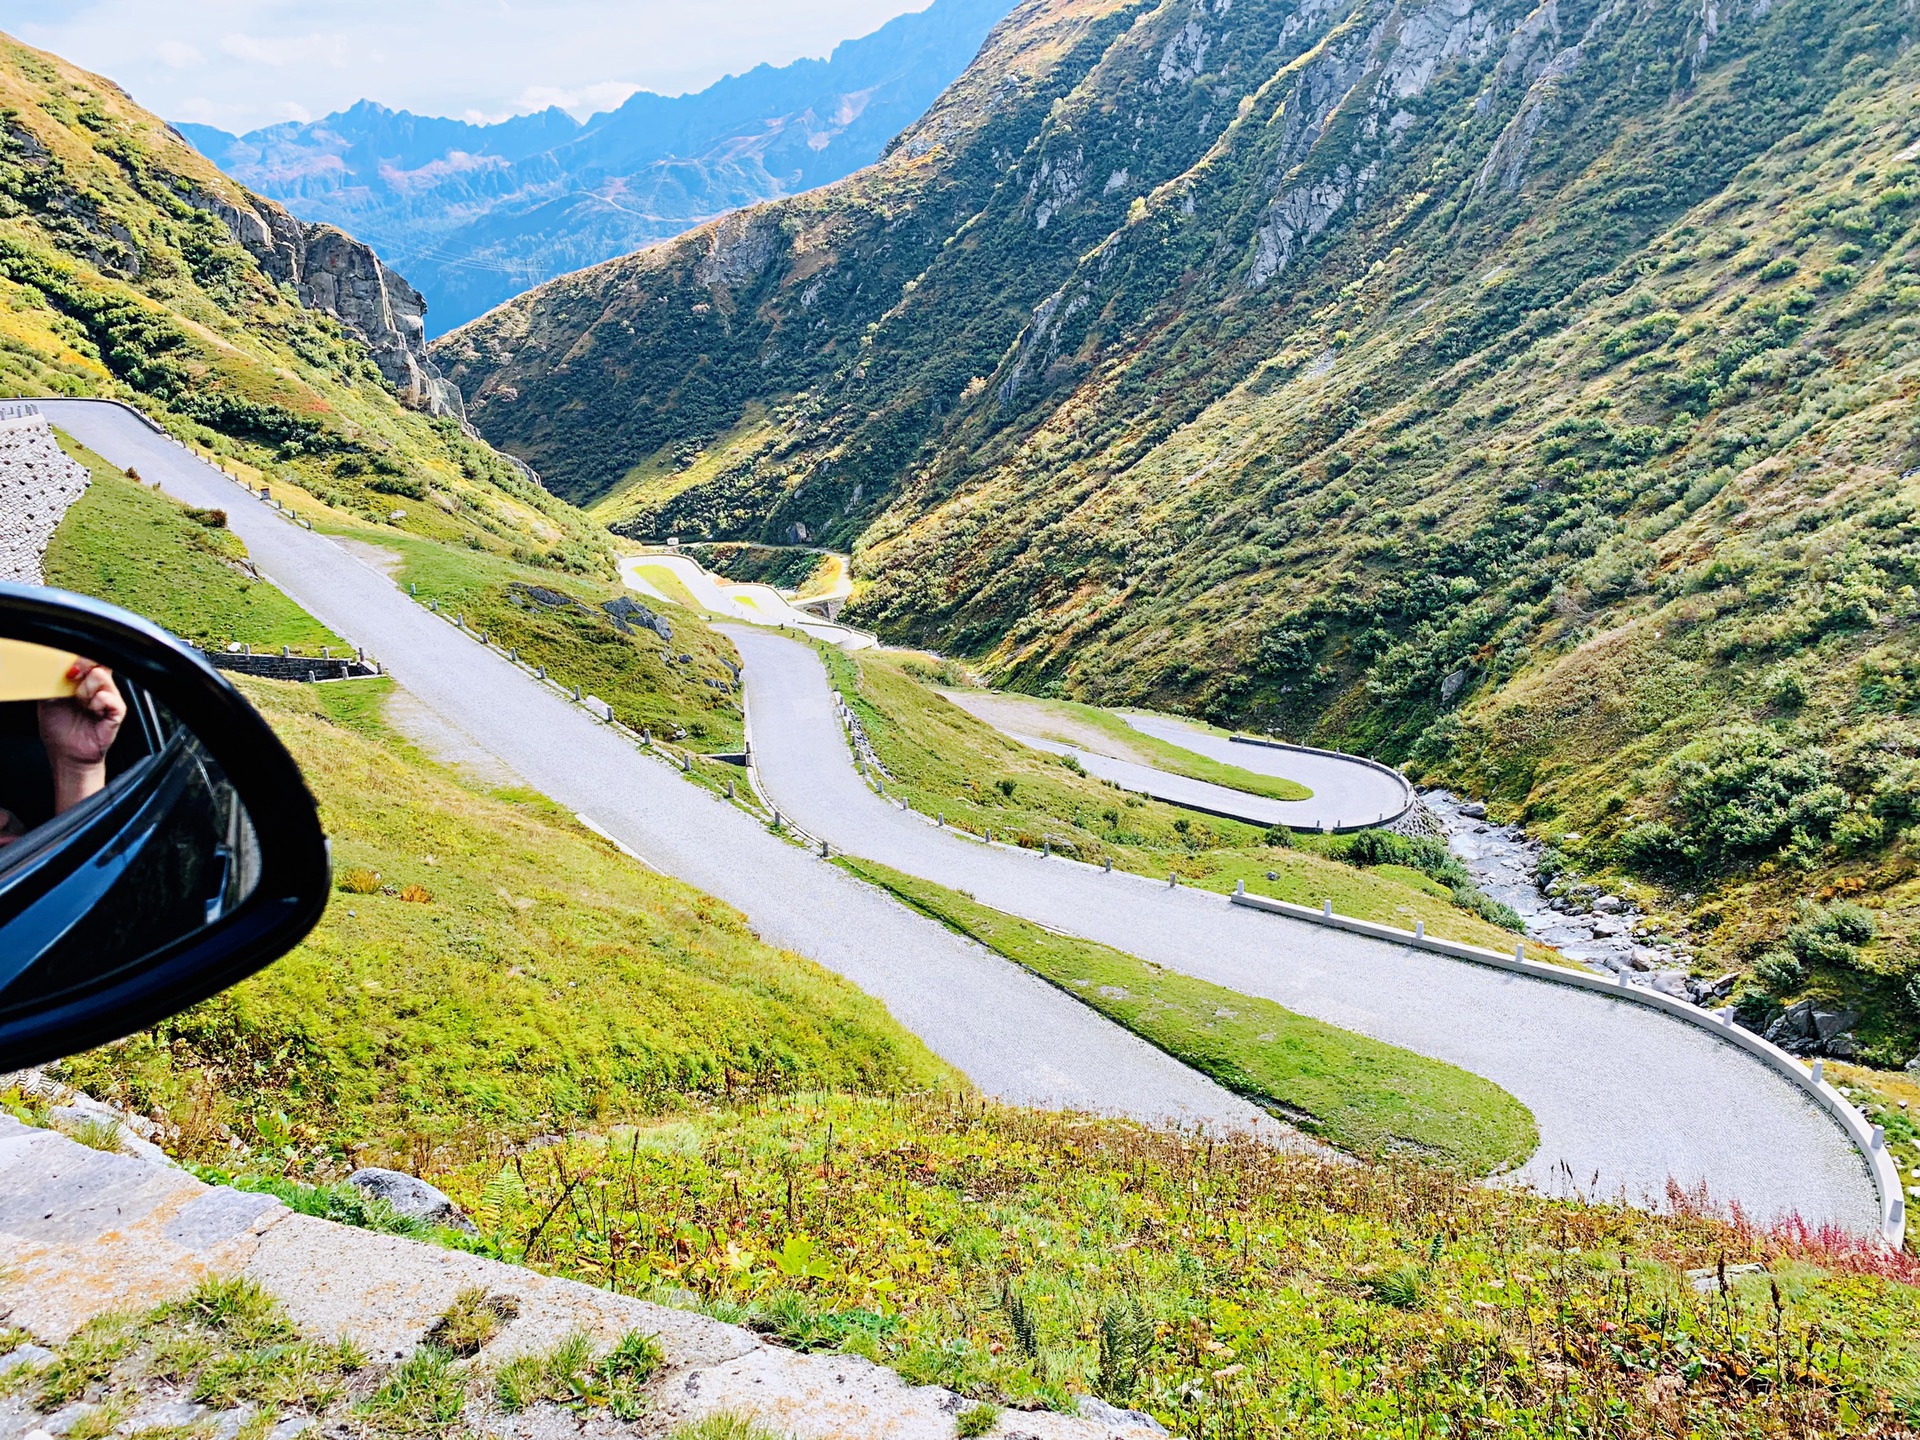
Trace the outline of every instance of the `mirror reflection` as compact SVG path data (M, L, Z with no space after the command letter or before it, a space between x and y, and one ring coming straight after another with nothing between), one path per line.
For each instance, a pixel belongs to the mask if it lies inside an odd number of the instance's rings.
M259 875L258 838L231 782L203 745L152 693L91 658L0 636L0 1013L89 988L212 925L251 894Z

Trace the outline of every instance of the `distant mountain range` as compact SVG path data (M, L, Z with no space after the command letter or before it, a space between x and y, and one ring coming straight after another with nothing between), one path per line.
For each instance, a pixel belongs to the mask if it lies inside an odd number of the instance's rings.
M209 126L181 123L176 129L230 176L311 221L331 222L367 242L426 295L430 331L442 334L542 281L676 235L733 208L796 193L840 178L876 160L886 142L917 119L969 62L1013 0L935 0L926 10L898 17L868 36L844 42L825 60L804 59L779 68L763 65L680 98L639 92L616 109L581 122L557 108L488 125L409 114L366 101L312 123L284 123L236 136Z

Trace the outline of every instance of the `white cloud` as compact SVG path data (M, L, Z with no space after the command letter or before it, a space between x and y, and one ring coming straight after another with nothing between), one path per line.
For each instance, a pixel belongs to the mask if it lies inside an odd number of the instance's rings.
M162 62L172 69L187 69L204 65L205 57L197 48L173 39L161 41L157 51Z
M329 0L324 9L301 0L0 0L0 29L114 79L160 115L242 131L285 118L292 106L318 116L367 99L422 114L500 117L556 104L579 116L616 106L638 88L674 95L703 87L726 74L827 53L840 40L870 32L895 15L924 7L928 0L727 0L721 4L659 0Z
M259 36L242 33L231 33L221 37L219 48L224 55L249 63L279 68L313 69L319 67L344 68L353 62L355 48L349 36L338 34L312 34L301 36Z
M514 113L529 113L557 106L582 121L594 114L614 109L643 87L636 84L618 81L604 81L570 88L531 86L521 92L512 108Z

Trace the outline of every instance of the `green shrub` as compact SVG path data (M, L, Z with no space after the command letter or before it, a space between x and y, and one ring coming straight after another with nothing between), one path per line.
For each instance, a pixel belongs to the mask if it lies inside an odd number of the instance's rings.
M1805 981L1805 969L1799 959L1789 950L1776 948L1763 953L1754 965L1754 974L1775 996L1784 996L1798 989Z

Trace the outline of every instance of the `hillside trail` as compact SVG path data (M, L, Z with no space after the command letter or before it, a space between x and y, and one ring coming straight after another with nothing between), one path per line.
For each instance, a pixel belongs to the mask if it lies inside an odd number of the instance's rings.
M1544 1189L1657 1206L1666 1201L1670 1179L1765 1221L1794 1213L1861 1233L1878 1233L1879 1207L1865 1163L1838 1124L1784 1079L1705 1033L1639 1006L1229 904L1227 896L964 837L873 793L855 770L821 659L800 642L760 628L724 626L744 657L746 694L760 784L782 813L838 849L968 893L978 902L1461 1067L1500 1085L1534 1112L1542 1144L1516 1177Z

